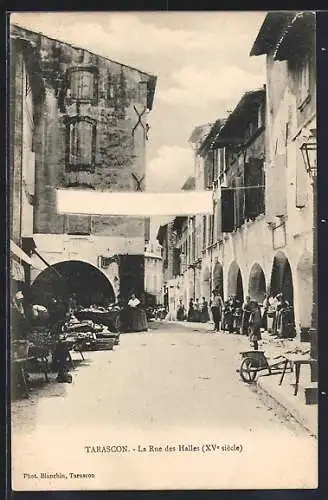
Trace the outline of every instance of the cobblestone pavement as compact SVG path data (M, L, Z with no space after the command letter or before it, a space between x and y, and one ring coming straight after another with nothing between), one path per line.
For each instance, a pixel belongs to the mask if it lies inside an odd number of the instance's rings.
M51 438L53 444L65 434L70 436L71 444L67 443L67 454L78 456L74 448L78 434L90 443L92 433L107 429L107 437L114 428L117 435L133 435L148 436L150 432L167 431L171 437L180 432L182 441L193 435L196 441L202 440L202 435L238 440L246 443L254 439L253 459L258 463L266 462L269 468L274 468L280 476L285 472L293 488L299 482L307 488L307 477L304 472L311 475L312 485L315 480L316 441L292 418L256 387L243 383L236 371L240 364L240 351L248 348L246 339L238 335L212 334L204 330L172 323L151 323L150 332L121 335L121 341L114 351L87 352L85 361L80 363L73 372L73 384L59 384L54 381L33 390L28 400L14 402L12 406L13 450L26 446L33 460L45 458L45 463L59 454L55 449L45 457L40 441ZM262 456L255 457L255 448L262 451ZM165 486L158 477L158 485ZM205 485L212 484L210 477ZM273 487L272 482L265 487Z

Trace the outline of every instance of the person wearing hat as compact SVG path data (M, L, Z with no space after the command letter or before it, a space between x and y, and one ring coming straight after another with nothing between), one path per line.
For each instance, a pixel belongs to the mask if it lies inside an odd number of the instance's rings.
M212 292L213 298L211 302L211 310L214 323L214 332L220 332L221 330L221 323L222 315L224 304L221 296L218 291L219 290L214 289Z

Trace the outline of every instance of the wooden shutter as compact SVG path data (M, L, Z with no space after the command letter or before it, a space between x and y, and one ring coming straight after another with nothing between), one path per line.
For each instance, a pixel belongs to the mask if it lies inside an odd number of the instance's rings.
M235 179L235 188L236 188L234 192L235 202L234 206L235 218L235 227L237 228L241 226L244 220L244 196L243 189L239 189L243 187L243 181L242 176L237 176Z
M264 182L263 175L263 160L255 158L250 158L248 163L245 166L245 186L250 188L245 190L245 215L246 219L254 218L260 214L264 212L264 188L262 187ZM257 189L256 186L260 186Z
M230 233L234 231L235 224L234 223L234 190L230 188L221 187L221 205L222 227L222 232Z
M307 204L308 196L308 189L309 177L305 167L301 152L298 150L296 160L296 208L303 208Z
M95 72L90 69L84 69L79 67L73 69L71 73L70 97L75 100L86 101L90 101L96 98L96 77Z
M286 215L287 211L287 190L286 181L287 159L286 153L276 155L276 156L272 165L266 170L266 213L269 219L281 216Z
M207 244L207 217L205 214L203 217L203 248L206 248Z
M222 238L222 219L221 200L218 200L217 204L216 202L216 232L217 240L221 240Z
M173 251L173 276L176 276L180 274L180 249L178 248L174 248Z

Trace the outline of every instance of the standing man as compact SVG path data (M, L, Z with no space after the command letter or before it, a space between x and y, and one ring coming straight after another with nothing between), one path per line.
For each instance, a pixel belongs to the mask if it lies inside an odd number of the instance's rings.
M221 323L222 313L224 305L223 300L218 291L217 290L213 290L212 295L213 293L213 298L211 302L211 308L214 324L214 332L218 332L221 331Z

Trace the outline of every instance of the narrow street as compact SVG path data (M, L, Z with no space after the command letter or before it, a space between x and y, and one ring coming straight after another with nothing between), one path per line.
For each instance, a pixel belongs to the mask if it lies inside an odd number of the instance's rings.
M108 444L147 445L155 440L164 444L171 443L197 443L210 441L241 444L245 448L242 454L248 460L238 461L234 455L233 467L241 466L241 477L251 485L253 481L269 480L271 471L276 482L280 470L282 483L287 480L294 481L304 477L305 485L315 473L316 441L288 415L255 387L243 383L236 371L240 363L239 351L249 348L246 337L224 334L210 334L202 324L199 328L185 324L163 323L151 323L150 332L121 335L121 343L112 351L86 352L86 360L79 363L74 371L72 384L59 384L54 382L34 390L28 400L14 402L12 407L13 445L24 449L24 456L33 455L33 472L44 470L59 472L63 459L76 466L81 460L81 447ZM168 466L173 464L172 455L164 454L161 459L170 459L166 467L167 478L154 474L152 486L142 480L142 461L136 462L136 476L132 481L135 487L169 487L167 482L175 471ZM117 471L109 481L115 488L120 486L124 455L113 454L106 457L87 453L83 458L94 464L96 459L104 464L110 462L110 471ZM221 487L230 476L215 479L215 467L194 480L197 487ZM92 489L95 482L102 490L111 487L101 476L101 469L97 463L97 479L86 484L85 488ZM261 467L261 479L249 473L253 460L267 463L264 473ZM21 456L14 469L17 483L21 484L19 475L27 463ZM198 468L196 455L188 454L189 466ZM61 446L51 446L51 439L65 442L69 455ZM266 448L272 450L263 457L257 454ZM210 455L199 455L203 465ZM184 477L180 473L178 480L185 488ZM71 489L67 480L59 487ZM90 462L86 471L86 465L80 472L90 472ZM33 484L41 490L44 483ZM307 452L305 457L302 451L305 444ZM223 455L215 455L217 461ZM174 458L181 457L177 452Z

